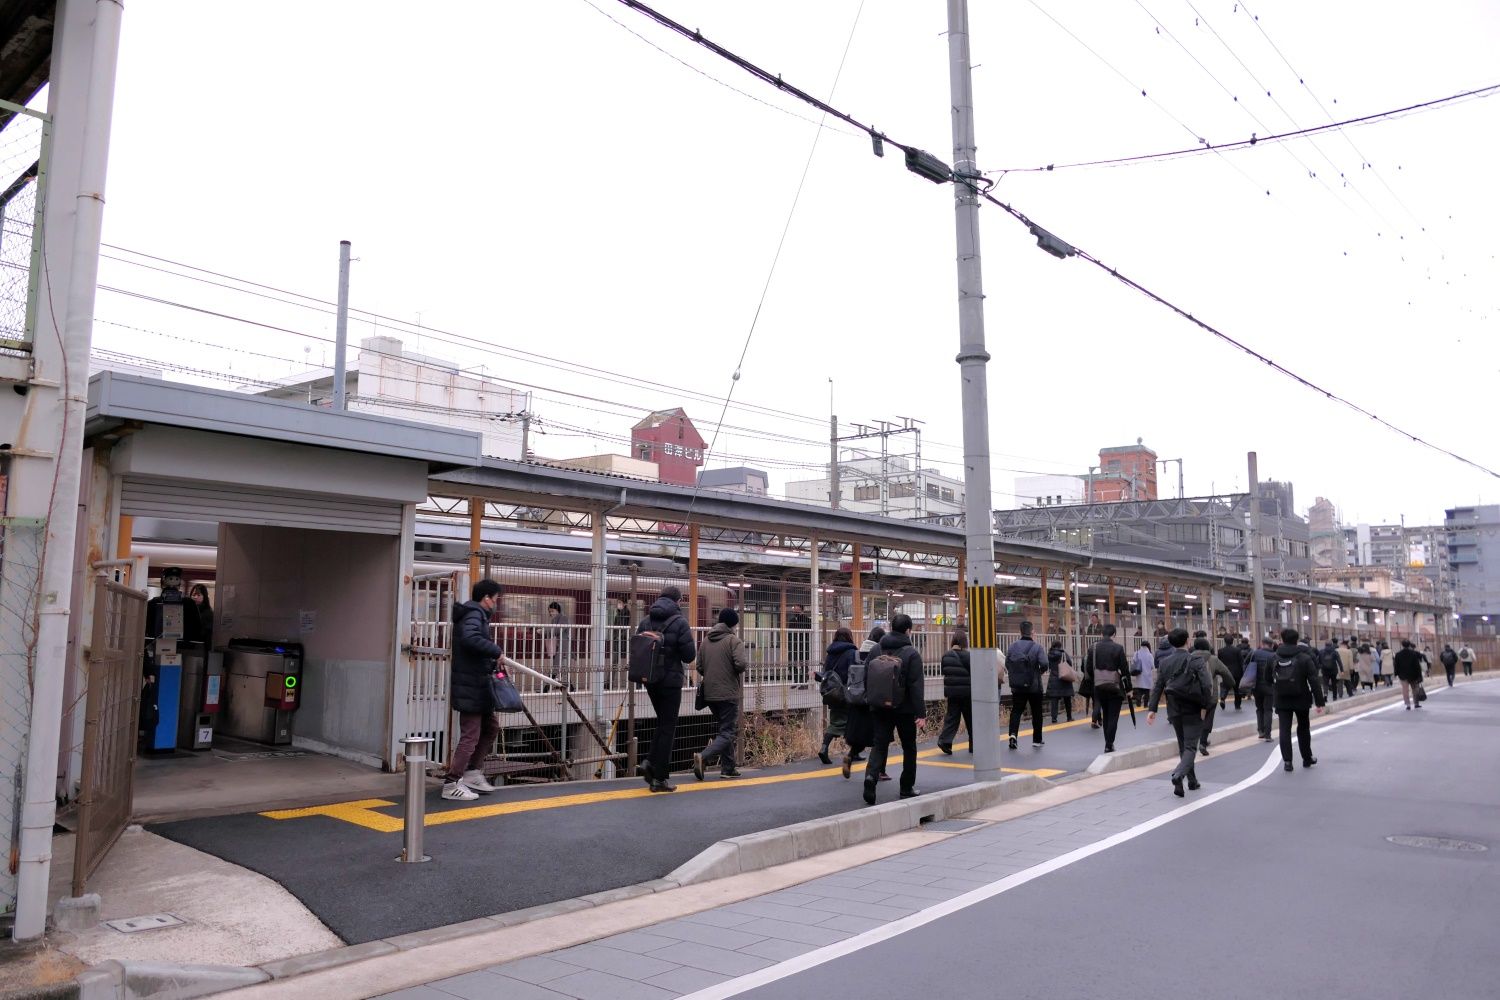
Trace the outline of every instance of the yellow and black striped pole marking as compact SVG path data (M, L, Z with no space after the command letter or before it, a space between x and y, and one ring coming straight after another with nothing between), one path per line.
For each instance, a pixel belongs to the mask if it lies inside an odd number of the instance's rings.
M970 630L969 638L971 648L997 648L995 590L994 586L971 585L967 588Z

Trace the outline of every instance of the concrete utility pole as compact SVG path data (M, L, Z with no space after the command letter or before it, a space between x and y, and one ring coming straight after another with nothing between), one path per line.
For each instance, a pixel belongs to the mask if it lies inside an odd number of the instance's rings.
M832 509L838 509L840 505L840 494L841 488L839 470L839 447L838 424L836 415L830 416L830 504Z
M1252 599L1251 618L1255 628L1260 630L1261 634L1257 639L1264 637L1265 620L1264 597L1264 576L1261 543L1261 508L1258 492L1258 474L1257 453L1248 452L1248 477L1251 509L1249 546L1252 577Z
M45 927L57 790L59 744L67 660L90 347L122 7L113 0L66 0L58 5L49 79L49 110L55 121L46 193L44 259L37 300L51 305L37 310L29 379L0 411L0 422L16 417L9 494L11 525L7 532L4 574L22 565L22 523L42 524L40 579L33 621L0 623L0 629L34 626L33 675L18 844L9 860L17 879L13 938L21 942L42 937Z
M990 458L986 365L990 357L985 346L977 183L979 176L974 128L967 0L947 0L948 24L960 337L961 397L965 462L966 587L969 593L973 718L979 721L972 736L975 781L999 781L1002 777L999 730L998 656L996 631L995 570L992 531Z
M351 243L345 240L340 242L336 324L335 362L333 380L333 409L341 411L347 409L346 390L345 386L349 286Z

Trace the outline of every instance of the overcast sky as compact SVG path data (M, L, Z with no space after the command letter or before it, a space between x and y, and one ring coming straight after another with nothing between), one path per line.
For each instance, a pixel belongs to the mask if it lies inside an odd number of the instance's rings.
M471 3L263 2L250 7L158 0L127 9L119 67L105 226L106 243L321 298L334 297L338 239L354 242L353 304L409 326L395 332L421 351L536 387L544 456L610 451L642 410L680 404L711 439L812 147L818 114L612 0ZM1496 160L1500 99L1482 99L1304 140L1133 166L1024 172L1017 169L1170 150L1327 124L1500 82L1500 5L1484 0L1287 2L1283 0L1019 0L974 4L972 31L979 159L999 195L1042 225L1275 360L1416 434L1491 468L1500 468L1491 407L1499 370ZM1183 457L1189 495L1244 487L1246 451L1258 450L1262 477L1293 480L1299 509L1327 495L1349 521L1440 520L1444 507L1500 498L1495 478L1420 447L1269 370L1083 262L1046 256L1015 220L985 207L982 226L995 505L1013 506L1011 470L1082 473L1102 447L1143 440L1165 458ZM908 416L924 420L927 463L957 472L961 456L952 191L905 171L899 150L875 159L867 139L838 124L824 129L752 338L712 465L759 464L778 488L826 463L829 402L844 423ZM660 0L658 9L813 93L828 96L847 42L848 58L830 102L893 137L951 160L945 3L936 0ZM106 258L101 283L294 331L280 332L104 290L98 299L95 347L176 364L167 376L215 383L276 378L331 359L332 316ZM107 255L179 270L110 248Z

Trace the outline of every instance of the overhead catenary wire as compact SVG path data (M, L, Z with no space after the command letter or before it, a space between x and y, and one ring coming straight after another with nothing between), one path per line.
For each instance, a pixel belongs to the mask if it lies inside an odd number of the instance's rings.
M1070 250L1123 283L1162 305L1210 334L1303 386L1370 419L1379 425L1423 447L1446 456L1495 478L1500 478L1500 473L1402 428L1371 411L1299 374L1285 365L1254 349L1198 318L1178 305L1075 246L1069 246ZM872 135L876 134L872 128L775 77L739 56L668 19L635 0L618 0L623 4L644 13L674 30L684 33L764 81L796 95L817 107ZM1020 212L990 193L988 188L959 177L955 183L969 183L983 199L999 207L1027 226L1033 234L1044 230ZM898 148L913 148L883 136L885 141Z

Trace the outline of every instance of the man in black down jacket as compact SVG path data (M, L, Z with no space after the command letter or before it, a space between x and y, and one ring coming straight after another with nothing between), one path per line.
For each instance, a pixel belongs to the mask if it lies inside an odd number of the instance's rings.
M482 773L482 763L493 746L498 729L488 683L503 650L489 637L489 620L499 606L501 587L495 580L485 579L473 585L469 602L456 605L452 612L452 644L450 686L451 709L459 714L459 738L450 756L442 798L454 800L471 800L495 790Z
M908 635L913 620L905 613L897 613L891 620L891 631L881 639L879 647L866 660L867 664L880 655L894 655L900 659L900 685L906 695L889 709L870 709L875 732L869 752L864 782L863 796L866 804L875 805L879 776L885 771L890 743L894 735L899 735L903 750L903 767L899 782L900 798L909 798L920 794L915 787L917 764L916 717L925 714L925 687L922 658Z
M1233 676L1234 681L1233 685L1234 709L1239 712L1242 708L1242 694L1239 686L1243 677L1244 667L1243 655L1238 645L1239 636L1231 633L1224 635L1222 648L1217 652L1217 657L1228 669ZM1220 690L1220 707L1224 708L1224 702L1229 692Z
M973 739L972 706L970 672L970 657L967 635L964 630L956 630L952 636L950 648L941 659L944 695L947 705L944 719L938 739L939 750L946 755L952 755L952 745L961 720L969 737L971 754Z
M1105 624L1103 628L1103 638L1091 647L1085 661L1085 673L1091 684L1095 701L1098 708L1105 741L1105 752L1113 753L1120 712L1129 682L1131 666L1125 649L1113 639L1117 628L1112 624ZM1118 672L1118 681L1112 689L1100 688L1096 674L1100 670Z
M664 588L637 632L652 631L662 634L660 647L665 657L665 671L660 683L644 685L656 715L656 723L649 750L648 759L640 764L641 775L653 792L670 792L676 789L667 780L671 772L671 759L685 678L683 665L694 662L697 650L690 626L680 610L681 592L677 586L670 585Z
M1285 771L1293 772L1292 751L1292 725L1296 722L1298 743L1304 767L1312 767L1318 760L1312 755L1309 713L1315 701L1319 715L1324 711L1325 701L1317 666L1309 650L1298 645L1299 634L1296 629L1288 628L1281 631L1282 644L1276 649L1270 668L1273 679L1286 672L1284 664L1291 663L1291 677L1289 681L1274 679L1275 707L1280 727L1280 742Z

